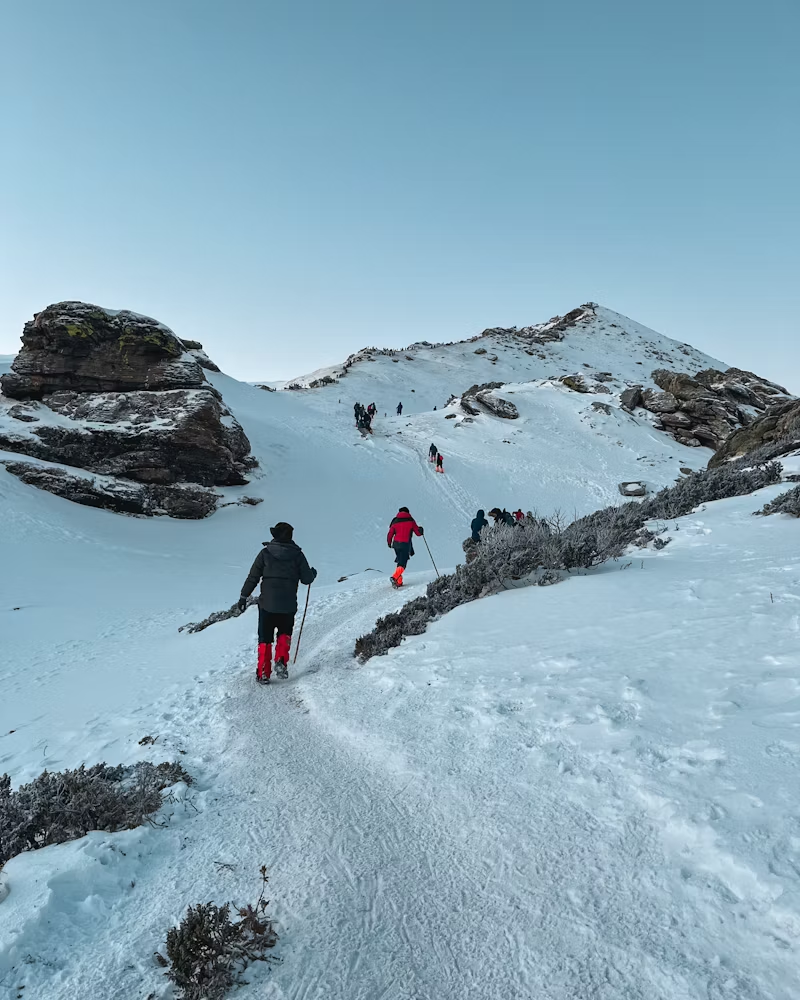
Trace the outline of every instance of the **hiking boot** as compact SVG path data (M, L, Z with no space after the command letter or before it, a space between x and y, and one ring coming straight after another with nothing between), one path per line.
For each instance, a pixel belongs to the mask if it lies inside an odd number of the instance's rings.
M281 660L276 662L275 666L276 676L280 679L288 679L288 664Z

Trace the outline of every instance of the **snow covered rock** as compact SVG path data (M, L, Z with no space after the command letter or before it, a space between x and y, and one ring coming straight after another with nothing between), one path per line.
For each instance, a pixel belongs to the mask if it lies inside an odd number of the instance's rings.
M199 388L206 380L198 362L185 352L183 345L169 328L155 320L126 310L117 311L79 302L62 302L49 306L25 325L22 337L22 349L11 366L11 371L0 377L3 394L18 399L40 399L46 394L65 389L83 392L183 389Z
M647 495L647 488L645 484L640 481L627 481L619 484L619 492L626 497L639 497Z
M734 368L723 371L710 368L692 374L657 368L650 376L661 391L636 385L624 390L620 396L622 406L630 411L640 406L658 417L656 427L672 434L679 443L693 447L704 446L717 450L737 430L748 425L773 402L789 397L787 390L750 372Z
M763 414L747 425L738 429L723 443L709 462L710 466L720 465L730 459L746 455L757 450L768 449L772 457L779 457L800 448L800 400L788 399L776 403Z
M187 343L195 355L203 349L193 341L182 342L165 326L135 313L110 311L80 303L62 303L49 307L25 326L22 350L3 379L0 400L0 449L66 467L70 470L25 468L23 463L7 462L7 468L28 483L78 502L126 513L164 513L179 517L204 517L213 510L219 497L210 487L246 484L245 472L253 466L249 441L217 390L207 382L199 361L185 353ZM113 480L100 484L71 470L122 479L115 487ZM192 484L191 488L176 489L172 498L168 491L179 484Z
M151 516L162 515L184 519L201 519L212 513L216 507L218 496L214 491L201 486L186 484L167 486L144 485L112 477L85 475L59 466L24 462L4 461L5 468L24 483L82 505L110 510L116 513Z
M516 419L520 416L517 407L509 401L493 395L493 391L502 387L504 383L498 382L490 382L471 386L461 397L461 407L472 416L480 415L481 411L479 404L494 415L506 419Z
M220 368L212 361L204 350L202 343L192 340L180 340L185 349L197 362L204 369L216 372L220 372Z
M60 462L98 474L120 476L139 482L160 483L192 482L206 486L244 484L249 443L242 429L229 412L218 392L208 384L205 389L99 393L56 392L26 407L28 419L20 429L8 429L8 423L0 420L0 448L52 462ZM0 415L4 408L0 399Z

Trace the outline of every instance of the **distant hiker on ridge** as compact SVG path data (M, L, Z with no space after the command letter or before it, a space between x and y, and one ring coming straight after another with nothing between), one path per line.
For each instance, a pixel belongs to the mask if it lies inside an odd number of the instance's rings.
M257 680L264 685L270 683L273 639L276 631L275 662L277 677L287 679L291 639L297 607L297 591L299 583L310 585L318 575L316 569L310 567L301 549L293 541L293 527L285 522L280 522L270 529L273 540L265 543L254 562L243 586L238 604L241 612L247 608L247 599L260 581L261 585L259 603Z
M387 543L389 547L394 549L397 567L394 574L390 578L392 585L400 588L403 584L403 575L408 563L409 558L414 555L412 535L422 536L425 530L416 524L407 507L401 507L391 522L387 537Z
M516 510L513 515L517 522L517 523L521 523L525 516L524 512L520 509Z
M402 413L403 409L403 405L401 401L400 403L398 403L397 409L396 411L398 416L403 414Z

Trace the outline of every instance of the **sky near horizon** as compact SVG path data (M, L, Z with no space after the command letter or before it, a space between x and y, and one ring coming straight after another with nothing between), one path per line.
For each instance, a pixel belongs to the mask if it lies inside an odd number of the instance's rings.
M0 75L3 151L0 163L0 353L15 353L24 321L52 301L78 299L153 315L184 337L200 340L225 372L246 380L285 378L340 361L357 348L466 338L489 326L527 325L592 299L738 367L750 368L799 392L800 202L800 4L795 0L677 0L657 5L634 0L477 0L410 0L398 5L365 0L24 0L1 0Z

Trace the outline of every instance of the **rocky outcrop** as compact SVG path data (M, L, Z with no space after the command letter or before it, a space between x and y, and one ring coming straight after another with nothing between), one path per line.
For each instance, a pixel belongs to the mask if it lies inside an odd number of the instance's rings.
M521 328L514 327L508 328L489 328L483 331L481 336L512 336L533 344L543 344L563 340L567 330L586 320L593 318L596 314L596 303L587 303L561 316L553 317L545 323Z
M188 345L195 354L203 349L193 341L181 342L168 328L154 320L125 311L109 311L81 303L61 303L47 308L24 328L22 349L8 375L0 377L0 449L69 467L67 471L33 466L25 471L25 481L84 504L94 495L95 505L128 513L163 513L179 517L204 517L214 509L218 496L211 487L245 484L245 473L255 464L244 431L226 406L219 392L206 381L200 364L183 349ZM69 470L82 470L107 479L102 484ZM6 466L13 472L18 462Z
M472 386L460 397L460 405L469 415L476 416L482 412L481 407L498 417L506 419L517 419L520 415L515 405L509 401L493 395L493 391L502 387L505 383L497 382L491 382Z
M603 384L603 380L590 383L582 373L562 376L557 380L569 389L583 394L594 393L610 394L611 390L607 386Z
M624 390L620 398L623 407L630 411L642 407L657 416L655 428L667 431L680 443L694 447L704 446L716 450L737 430L750 424L774 402L788 397L787 390L748 371L732 368L724 372L709 368L694 375L662 369L655 370L651 377L661 391L636 385Z
M49 306L25 325L22 337L23 346L12 366L11 372L0 377L0 384L5 395L16 399L41 399L47 394L61 390L84 392L156 391L199 388L207 382L200 365L184 351L183 345L170 329L157 321L126 310L114 311L79 302L63 302Z
M161 515L185 519L201 519L214 512L218 499L218 494L201 486L185 484L167 487L147 486L109 477L83 475L57 466L47 466L24 462L3 461L7 470L25 483L82 505L105 509L118 513L150 516Z
M800 449L800 400L789 399L774 404L762 415L729 436L708 463L711 468L729 460L755 452L764 453L764 457L777 458Z

